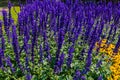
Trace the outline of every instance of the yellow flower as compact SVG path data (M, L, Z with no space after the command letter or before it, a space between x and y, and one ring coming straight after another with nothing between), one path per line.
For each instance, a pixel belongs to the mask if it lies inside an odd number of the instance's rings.
M107 39L101 39L103 40L100 42L105 43L107 42Z
M110 70L112 71L116 69L112 66L110 66Z
M111 76L106 79L108 80L113 80L113 78Z
M105 52L105 49L104 48L100 48L99 51L101 52Z
M97 47L99 47L99 42L96 42L95 45Z
M102 43L101 42L100 47L105 48L108 46L104 43Z
M102 39L101 42L101 44L98 43L100 42L96 42L95 47L95 49L100 48L100 50L99 51L107 54L104 55L108 55L110 59L111 59L113 63L111 67L110 65L110 69L112 73L110 77L106 78L109 80L118 80L120 77L120 48L118 48L118 52L116 53L113 52L113 51L115 47L115 45L113 44L108 44L110 45L106 44L107 39L106 41L106 39ZM106 62L109 62L111 60L107 59L106 58Z
M116 48L115 47L115 45L111 44L109 44L109 47L112 49Z
M120 77L115 75L114 78L114 80L118 80L119 78Z

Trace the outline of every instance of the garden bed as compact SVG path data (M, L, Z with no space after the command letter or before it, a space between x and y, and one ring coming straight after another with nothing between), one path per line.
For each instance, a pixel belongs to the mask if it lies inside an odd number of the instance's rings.
M71 4L70 0L64 3L60 1L37 1L29 2L24 5L20 7L14 7L11 5L9 6L11 13L6 10L2 10L3 17L0 23L0 76L0 80L6 80L4 79L13 80L32 80L30 79L37 80L120 80L120 75L119 71L120 67L119 63L120 53L120 30L119 26L120 20L120 14L119 7L120 3L117 5L110 2L106 3L102 2L96 3L89 2L87 3L76 1ZM20 10L21 7L21 12Z

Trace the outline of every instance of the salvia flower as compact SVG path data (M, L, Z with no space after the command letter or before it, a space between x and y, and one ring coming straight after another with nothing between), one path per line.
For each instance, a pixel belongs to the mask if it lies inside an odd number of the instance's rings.
M100 75L97 80L103 80L102 76Z
M115 47L114 52L117 53L118 51L119 46L120 48L120 36L119 34L118 40Z
M2 21L0 21L0 38L1 38L3 34L2 27Z
M86 80L86 77L85 76L81 76L80 80L81 79L82 80Z
M63 63L64 63L64 55L65 57L64 53L62 53L57 61L54 66L54 73L57 74L61 72Z
M64 39L64 34L65 36L64 30L60 29L58 33L57 48L56 55L56 63L59 56L60 52L60 50L61 50Z
M49 62L51 59L50 48L48 43L46 42L45 48L46 54L46 56Z
M7 11L4 10L2 11L3 15L4 27L4 29L6 33L8 38L8 42L10 42L10 29L9 31L10 27L10 26L8 22L8 18Z
M64 30L60 29L58 35L58 43L57 41L58 45L58 49L61 49L64 39L64 34L65 36Z
M43 62L43 50L41 45L40 44L39 54L40 58L39 62Z
M15 67L14 69L13 65L10 60L10 59L9 55L6 59L6 61L7 65L11 68L12 72L15 72Z
M99 60L96 65L96 68L99 68L101 65L102 64L102 60Z
M8 2L8 6L9 12L9 18L8 22L10 23L7 24L11 25L11 23L10 19L12 15L11 14L11 10L12 4L9 0Z
M74 46L73 45L69 48L67 61L66 63L68 68L71 67L72 59L73 58Z
M4 24L5 28L5 32L7 30L8 24L7 13L8 12L4 10L2 11Z
M81 76L81 72L78 70L77 69L73 78L73 80L79 80Z
M26 80L31 80L32 78L32 77L28 72L26 75Z
M2 49L4 52L5 48L5 41L4 37L1 38L2 45Z
M19 45L16 31L16 26L14 24L12 27L12 44L15 55L15 59L20 69L22 70L22 67L20 63L20 58L19 49Z
M63 52L60 57L60 62L59 60L60 64L59 67L60 69L60 71L64 62L64 60L65 54Z
M83 71L84 74L88 72L90 69L90 67L92 63L92 51L94 47L94 43L93 42L90 46L89 51L88 49L88 54L86 59L86 63L85 68Z
M28 41L26 35L24 38L24 50L26 54L25 60L25 64L27 72L29 72L29 66L28 68L29 64L29 57L28 59L29 54Z
M2 52L3 52L1 48L0 49L0 69L3 65L3 64L2 57L3 59Z

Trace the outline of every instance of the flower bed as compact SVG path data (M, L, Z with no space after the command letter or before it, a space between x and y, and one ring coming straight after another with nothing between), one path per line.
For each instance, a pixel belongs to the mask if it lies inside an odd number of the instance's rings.
M3 19L0 23L0 76L0 80L11 79L32 80L30 79L37 80L103 80L111 79L114 80L119 80L119 61L118 63L120 41L119 22L120 13L119 8L120 8L119 4L113 4L112 2L106 3L98 2L100 3L83 3L79 1L71 2L71 0L64 3L60 1L53 1L47 0L41 1L37 0L35 1L21 6L21 11L17 15L18 18L13 19L10 12L2 11L3 15ZM8 7L10 11L12 6L10 3Z

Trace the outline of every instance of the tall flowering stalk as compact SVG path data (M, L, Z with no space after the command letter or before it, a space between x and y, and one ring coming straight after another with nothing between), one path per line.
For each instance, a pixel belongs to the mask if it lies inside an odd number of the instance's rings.
M4 57L5 45L5 40L3 36L1 39L2 44L1 42L2 45L1 46L3 54L3 58Z
M31 60L33 64L34 62L34 50L36 42L37 32L36 34L37 28L36 30L37 27L36 22L32 22L34 23L32 27L32 46L31 53L32 51L31 56Z
M0 39L1 43L0 48L0 67L4 67L4 62L3 64L4 60L5 56L4 57L5 45L5 41L3 35Z
M0 69L3 65L3 60L2 62L3 56L3 52L1 48L0 49Z
M71 66L72 61L73 57L74 47L73 45L69 48L67 61L66 63L68 68L72 67Z
M15 55L15 59L20 69L23 70L21 64L20 63L20 59L19 48L18 37L16 31L16 26L14 24L12 27L12 44Z
M103 80L102 76L100 75L97 80Z
M60 53L60 49L61 50L64 39L64 34L65 36L64 31L65 30L60 29L58 33L58 35L57 46L58 48L56 54L56 59L58 59Z
M60 50L61 50L64 39L64 32L61 28L58 33L57 48L56 57L54 68L54 72L57 73L59 73L60 69L59 68L60 63L59 59L60 55Z
M2 11L4 24L4 29L6 33L8 38L8 42L10 42L10 30L9 32L10 27L8 22L8 18L7 11L4 10Z
M28 69L29 63L29 57L28 59L29 54L28 45L28 41L25 35L24 40L24 50L26 54L26 59L25 57L26 65L26 69L28 73L29 71L29 67Z
M73 79L74 80L79 80L81 76L81 72L78 70L76 70L75 75Z
M7 64L10 68L12 72L15 72L15 68L14 68L12 63L11 62L9 55L5 60Z
M1 38L3 34L2 25L2 21L0 21L0 38Z
M7 11L4 10L2 11L4 24L5 28L5 31L7 31L8 24Z
M26 80L31 80L32 77L30 73L29 62L30 58L29 60L29 54L28 41L27 37L25 35L24 40L24 49L26 53L25 61L25 65L27 73L26 76Z
M88 54L86 60L85 69L83 69L82 74L86 74L90 69L90 67L92 63L92 51L94 47L94 43L95 45L94 41L90 46L88 52Z
M43 62L43 49L41 45L40 44L39 54L40 58L39 61L40 63Z
M18 26L19 31L19 35L23 35L24 33L23 34L24 30L24 26L23 28L24 24L23 18L20 17L25 15L19 13L18 16L18 24L19 28Z
M51 61L51 57L49 44L46 42L45 48L46 54L46 58L49 60L47 61Z
M9 0L8 3L8 7L9 13L8 24L11 25L11 20L10 20L12 17L11 12L12 4Z
M114 52L117 53L118 51L119 46L120 48L120 36L119 34L118 40L115 47Z
M62 53L59 58L57 62L55 63L54 68L54 73L57 74L61 72L63 63L64 63L64 55L65 57L64 53Z

